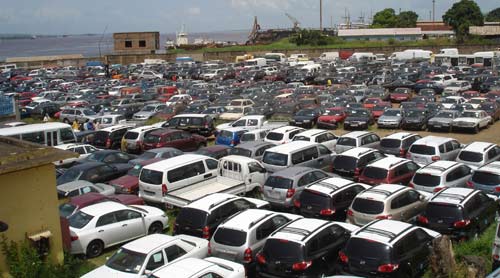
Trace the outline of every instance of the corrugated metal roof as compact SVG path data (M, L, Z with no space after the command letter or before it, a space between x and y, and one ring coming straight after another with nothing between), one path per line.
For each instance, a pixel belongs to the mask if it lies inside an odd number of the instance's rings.
M374 29L356 29L338 30L338 37L351 36L374 36L409 35L422 35L421 28L378 28Z

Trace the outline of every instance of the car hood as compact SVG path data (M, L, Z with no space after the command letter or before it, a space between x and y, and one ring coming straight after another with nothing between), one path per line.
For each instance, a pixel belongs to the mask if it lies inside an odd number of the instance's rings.
M226 123L218 125L216 127L217 130L227 129L225 128L230 128L232 123Z
M402 117L398 116L383 116L383 115L379 117L379 120L384 121L398 121L402 119Z
M108 183L111 185L118 185L122 187L129 188L133 187L138 185L139 180L138 177L133 176L129 175L126 175L119 178L113 180Z
M315 116L294 116L293 119L296 120L311 120L315 118Z
M422 116L417 116L419 117L407 117L403 119L406 121L422 121L426 118Z
M136 207L144 210L147 211L149 216L158 215L162 215L166 214L162 210L155 207L150 206L138 205L134 205L131 207Z
M349 116L344 120L347 121L368 121L369 119L369 117L359 117Z
M115 270L110 268L105 265L102 266L88 273L81 277L82 278L100 278L104 277L109 278L136 278L140 277L139 274L128 273Z
M432 118L428 121L431 122L436 122L449 123L453 121L453 119L449 118Z
M457 118L452 121L455 122L468 122L475 123L480 121L480 119L469 117L459 117L461 118Z

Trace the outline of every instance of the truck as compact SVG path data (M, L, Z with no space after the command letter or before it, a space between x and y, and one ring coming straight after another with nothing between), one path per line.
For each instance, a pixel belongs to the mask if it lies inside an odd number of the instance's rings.
M162 203L169 207L182 207L196 200L213 193L225 193L237 195L243 195L248 192L261 188L267 179L268 174L266 170L260 162L254 159L246 157L234 155L230 155L220 159L218 167L217 176L168 192L163 197Z
M319 57L320 60L323 61L335 61L339 59L340 59L339 52L323 52Z
M408 49L401 52L394 52L390 57L390 58L393 62L397 61L416 60L426 60L430 61L432 55L433 55L432 51L423 50L417 49Z
M216 130L219 131L227 128L236 127L243 127L249 129L249 130L265 128L266 129L272 129L288 125L288 122L270 121L266 121L265 116L261 115L247 115L249 116L244 116L233 122L221 124L216 127Z

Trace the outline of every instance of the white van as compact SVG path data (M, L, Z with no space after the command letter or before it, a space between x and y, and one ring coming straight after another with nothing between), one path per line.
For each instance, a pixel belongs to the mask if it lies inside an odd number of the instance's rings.
M319 57L320 60L323 61L334 61L340 59L339 52L323 52Z
M307 71L307 73L316 73L320 71L321 69L321 65L319 64L309 64L311 65L306 65L301 68L302 71Z
M0 65L0 72L9 72L14 69L17 69L17 65L15 64L4 64Z
M244 63L245 67L250 66L250 67L254 66L258 66L263 67L261 66L266 66L267 64L266 58L253 58L255 59L250 59L245 61Z
M359 62L362 61L375 61L377 58L373 53L369 52L354 52L350 58L349 56L349 61Z
M459 55L459 50L456 48L445 48L440 50L439 54L444 55Z
M217 175L218 161L210 157L196 154L185 154L164 160L145 166L141 171L139 178L139 196L146 201L157 203L163 203L163 198L167 193L204 180L213 177Z
M265 60L266 58L267 63L277 62L281 63L285 63L286 61L286 55L282 53L266 53L264 56Z
M307 54L299 53L297 54L291 54L288 60L291 61L304 61L309 59Z

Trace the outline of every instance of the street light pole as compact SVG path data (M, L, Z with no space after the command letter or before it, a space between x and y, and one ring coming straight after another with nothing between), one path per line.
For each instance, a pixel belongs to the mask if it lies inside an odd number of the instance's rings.
M324 30L323 29L322 18L322 0L320 0L320 31Z

